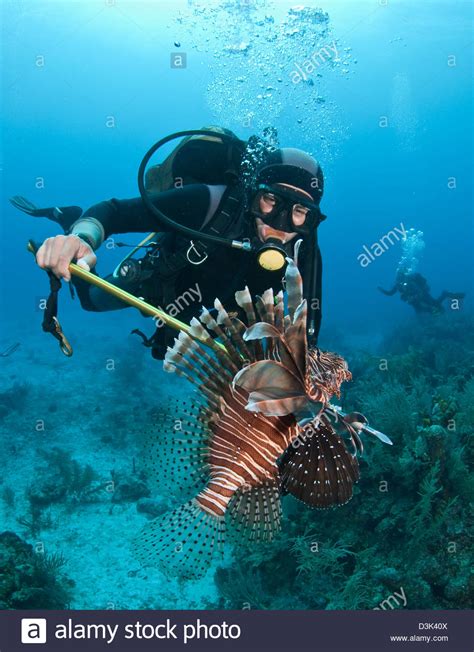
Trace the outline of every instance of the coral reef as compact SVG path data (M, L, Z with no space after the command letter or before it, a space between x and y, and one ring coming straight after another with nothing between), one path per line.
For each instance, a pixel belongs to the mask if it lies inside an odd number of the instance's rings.
M32 546L23 540L13 532L5 531L0 534L0 609L67 609L70 600L73 583L63 574L62 569L66 562L63 556L57 553L51 555L35 553Z
M114 489L111 499L113 503L127 502L128 501L133 502L150 496L150 491L141 472L137 473L135 469L132 473L127 473L123 471L119 472L113 471L111 473Z
M7 510L12 510L15 505L15 493L13 489L9 486L2 487L1 497Z
M31 505L41 507L64 500L77 504L98 501L98 493L103 489L103 485L99 482L97 475L90 465L81 465L77 460L73 459L70 453L58 447L52 449L47 451L40 451L40 454L46 462L46 465L39 469L37 479L29 487L27 493Z
M17 412L22 410L27 399L30 389L28 384L21 382L15 382L7 389L1 392L0 393L0 418L3 418L12 413Z
M474 338L457 339L443 317L415 328L400 329L382 344L379 357L359 352L347 355L352 369L356 369L355 379L344 393L344 410L362 410L375 426L388 434L394 441L393 448L378 446L372 441L367 442L361 469L361 480L351 501L342 507L330 510L309 511L288 497L284 499L284 526L277 540L268 545L235 552L231 566L217 570L216 579L223 608L304 609L375 609L397 590L406 597L406 602L393 600L389 608L430 609L472 608L474 591L471 554L472 518L470 503L474 489L474 479L468 468L472 467L474 411L474 354L470 346ZM460 332L474 334L472 321L465 317L459 321Z

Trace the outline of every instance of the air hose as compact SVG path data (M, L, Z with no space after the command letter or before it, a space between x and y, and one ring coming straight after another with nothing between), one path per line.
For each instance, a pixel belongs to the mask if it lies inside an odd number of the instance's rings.
M186 130L169 135L158 141L147 151L141 162L138 173L138 184L139 190L142 200L149 211L156 216L161 223L191 239L196 239L211 242L223 246L240 249L246 251L252 251L251 243L244 241L232 240L199 231L183 225L175 221L166 215L154 205L145 187L145 181L144 179L146 168L152 156L162 147L169 142L178 138L189 136L207 136L224 140L235 141L234 137L209 130Z

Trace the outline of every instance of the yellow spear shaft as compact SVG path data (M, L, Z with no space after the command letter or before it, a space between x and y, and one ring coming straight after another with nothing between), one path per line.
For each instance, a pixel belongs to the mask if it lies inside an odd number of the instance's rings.
M215 340L204 340L191 333L191 327L183 322L169 315L160 308L155 307L139 298L86 270L74 263L69 263L69 269L70 273L114 296L125 303L136 308L141 312L147 315L161 319L167 325L176 330L182 331L211 348L219 347L226 352L226 347L221 343ZM35 248L30 240L27 246L28 251L35 254Z

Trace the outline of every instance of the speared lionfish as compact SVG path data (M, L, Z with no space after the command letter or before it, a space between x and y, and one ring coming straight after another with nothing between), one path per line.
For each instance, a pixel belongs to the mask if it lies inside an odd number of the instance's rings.
M150 442L147 460L158 460L159 474L174 482L179 482L179 473L188 475L201 490L193 498L172 512L151 521L134 541L135 554L143 564L157 566L166 572L189 578L199 577L208 569L215 547L222 550L226 531L256 541L271 541L280 528L282 493L289 493L312 507L325 508L346 503L352 496L353 485L359 478L357 455L363 448L359 434L363 430L390 444L388 437L369 427L366 418L359 413L346 414L329 402L333 395L340 396L341 383L352 379L344 358L307 346L306 330L307 306L302 293L302 281L296 262L288 258L286 273L287 304L285 309L283 291L274 296L270 289L254 302L247 288L236 293L236 301L246 315L246 325L235 315L227 312L219 300L215 299L216 319L204 307L199 319L191 319L191 336L181 332L165 356L164 369L183 377L197 386L198 398L182 419L171 410L167 416L167 425L171 431L176 420L180 425L167 442L159 431ZM170 462L179 461L178 473L174 475ZM225 351L216 344L216 339L225 345Z

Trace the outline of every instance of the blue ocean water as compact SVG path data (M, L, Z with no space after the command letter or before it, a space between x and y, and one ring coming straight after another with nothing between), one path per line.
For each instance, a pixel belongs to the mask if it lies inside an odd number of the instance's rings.
M63 553L66 563L61 569L69 579L67 604L74 608L165 608L234 607L247 602L254 608L373 608L394 590L381 569L403 568L385 557L364 566L365 593L359 602L341 597L359 570L335 553L333 563L343 568L344 588L324 563L311 570L298 545L322 525L317 511L304 516L290 504L286 545L294 557L293 567L281 572L283 591L272 603L268 573L281 567L277 552L267 568L254 552L263 584L256 598L241 580L242 594L231 594L229 577L247 573L240 558L217 563L204 579L182 585L155 572L144 571L131 556L128 542L149 516L137 511L137 500L147 496L143 487L133 487L119 499L107 496L107 482L122 476L122 486L133 484L143 436L169 397L189 391L178 378L167 376L130 331L137 326L150 333L150 322L131 310L99 315L84 312L63 287L60 300L60 320L76 352L70 360L63 357L52 337L42 333L39 301L47 295L47 279L25 248L28 238L40 241L61 231L55 224L16 212L7 199L21 194L39 206L90 206L105 199L138 197L137 170L142 157L152 143L171 132L214 124L231 129L243 140L274 126L282 146L305 149L319 160L326 176L322 210L328 217L318 231L324 263L322 348L334 348L354 363L355 401L372 391L380 360L398 356L389 385L413 394L415 384L426 383L417 395L422 405L399 411L400 432L393 450L380 460L367 491L386 478L397 478L393 460L384 467L387 456L404 457L403 473L411 477L436 467L440 475L431 479L447 502L457 498L458 531L446 516L438 549L457 543L458 567L451 566L452 587L440 584L435 570L425 576L426 590L417 592L403 575L394 580L393 587L409 586L408 607L466 606L469 587L465 574L464 492L443 475L451 462L446 453L419 452L431 437L451 438L460 468L473 421L465 403L474 393L472 382L472 5L464 0L412 3L407 0L363 0L305 3L229 0L225 2L3 1L3 87L2 125L3 135L1 325L2 377L2 530L15 531L40 554ZM417 271L425 276L435 297L445 290L466 293L465 299L439 316L418 320L411 307L376 290L392 286L402 251L401 237L361 265L361 257L394 228L421 230L424 244ZM31 515L31 489L44 481L45 465L59 474L74 473L74 463L94 469L99 499L64 495L38 503L42 508ZM350 522L355 555L368 552L361 513L368 508L359 494L332 523ZM404 504L408 512L421 489L411 483L395 497L377 523ZM101 249L98 256L98 273L109 274L124 251ZM312 598L302 599L294 577L309 572ZM400 544L392 529L380 529L375 536ZM307 61L325 46L328 53L311 68ZM388 412L382 397L379 406L371 405L374 417ZM436 356L453 346L452 365ZM185 54L186 65L172 68L170 59ZM166 507L175 507L171 493L158 496ZM417 422L404 429L404 418L417 412ZM131 233L121 239L134 244L140 236ZM381 396L388 383L382 377L377 380ZM419 543L424 562L431 553ZM408 453L410 436L413 441L413 464ZM448 429L453 418L458 430Z

